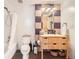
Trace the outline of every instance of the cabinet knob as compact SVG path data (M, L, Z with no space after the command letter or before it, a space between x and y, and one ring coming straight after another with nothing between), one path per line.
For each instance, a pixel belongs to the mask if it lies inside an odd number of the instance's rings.
M62 39L66 39L64 36Z
M44 43L45 46L47 43Z
M53 45L56 45L56 43L53 43Z
M66 45L66 43L62 43L62 45Z
M44 37L44 39L47 39L47 37Z

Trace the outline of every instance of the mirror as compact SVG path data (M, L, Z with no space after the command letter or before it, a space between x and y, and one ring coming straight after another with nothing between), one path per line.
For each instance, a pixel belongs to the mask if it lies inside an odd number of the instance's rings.
M38 35L39 35L41 30L43 30L47 32L49 34L60 34L60 31L61 27L60 29L61 22L60 18L61 20L61 8L60 4L35 4L35 34Z

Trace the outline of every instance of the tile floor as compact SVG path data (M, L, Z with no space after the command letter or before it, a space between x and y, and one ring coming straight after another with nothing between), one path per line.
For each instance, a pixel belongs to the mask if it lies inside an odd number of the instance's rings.
M65 59L65 57L61 57L59 56L55 57L50 55L49 53L44 53L44 59ZM36 56L33 52L30 52L30 56L29 59L41 59L40 51ZM22 55L20 51L17 51L13 57L12 59L22 59Z

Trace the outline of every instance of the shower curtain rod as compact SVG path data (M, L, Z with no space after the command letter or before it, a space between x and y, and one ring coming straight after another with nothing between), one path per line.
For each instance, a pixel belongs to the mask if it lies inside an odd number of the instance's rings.
M7 7L4 7L5 10L9 13L10 12Z
M6 11L10 19L11 25L12 23L10 12L7 7L4 7L4 8Z

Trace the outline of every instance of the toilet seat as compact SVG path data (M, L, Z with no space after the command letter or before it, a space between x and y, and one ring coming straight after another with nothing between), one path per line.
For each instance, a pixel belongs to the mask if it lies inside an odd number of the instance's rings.
M24 54L29 54L30 50L30 46L28 45L22 45L21 48L21 52L24 56Z

